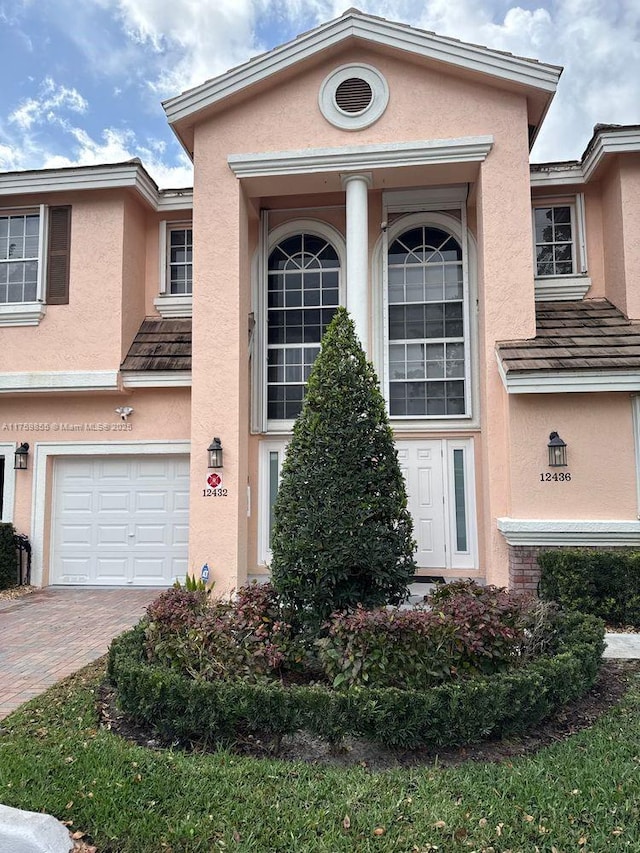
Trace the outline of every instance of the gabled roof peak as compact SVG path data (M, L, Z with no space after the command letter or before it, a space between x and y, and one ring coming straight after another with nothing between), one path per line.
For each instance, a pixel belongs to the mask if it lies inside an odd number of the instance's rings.
M533 123L538 125L555 91L562 68L482 46L471 44L368 14L352 7L337 18L311 29L288 42L256 57L176 97L166 100L163 104L168 119L186 149L191 151L191 130L197 115L232 96L328 49L355 39L376 48L391 49L491 79L497 84L520 87L535 93L539 101Z

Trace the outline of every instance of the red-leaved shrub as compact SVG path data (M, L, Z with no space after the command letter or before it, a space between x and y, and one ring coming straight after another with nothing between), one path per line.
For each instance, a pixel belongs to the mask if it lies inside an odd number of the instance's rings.
M494 587L481 587L475 584L452 585L445 587L429 599L425 608L405 609L388 608L371 611L358 609L354 612L334 614L327 624L327 636L318 641L320 661L326 675L336 687L363 684L372 686L420 689L465 675L489 674L501 671L518 662L526 643L527 612L533 606L531 601Z

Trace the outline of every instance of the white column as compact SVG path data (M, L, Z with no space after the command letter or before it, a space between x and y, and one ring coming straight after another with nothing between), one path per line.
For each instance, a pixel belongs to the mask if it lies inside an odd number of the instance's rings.
M346 242L347 260L346 283L346 306L352 316L360 342L367 356L371 356L369 348L369 327L370 319L368 269L369 264L368 241L368 190L372 184L372 178L370 173L342 175L342 184L346 191Z

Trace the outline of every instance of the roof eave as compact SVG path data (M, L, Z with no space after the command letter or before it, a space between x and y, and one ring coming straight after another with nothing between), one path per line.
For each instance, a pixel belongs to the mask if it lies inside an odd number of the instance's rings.
M178 125L203 110L263 80L350 38L361 39L380 46L390 47L507 82L538 90L547 94L549 103L556 89L562 68L507 54L480 46L466 43L359 13L351 13L329 22L269 52L261 55L195 88L163 102L168 121L180 138L180 131Z

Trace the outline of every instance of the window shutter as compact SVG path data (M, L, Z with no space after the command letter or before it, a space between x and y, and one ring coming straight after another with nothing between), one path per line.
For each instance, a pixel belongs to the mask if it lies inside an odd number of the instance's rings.
M68 304L69 300L70 235L71 231L71 206L66 206L50 207L48 221L48 249L46 302L51 305L60 304Z

